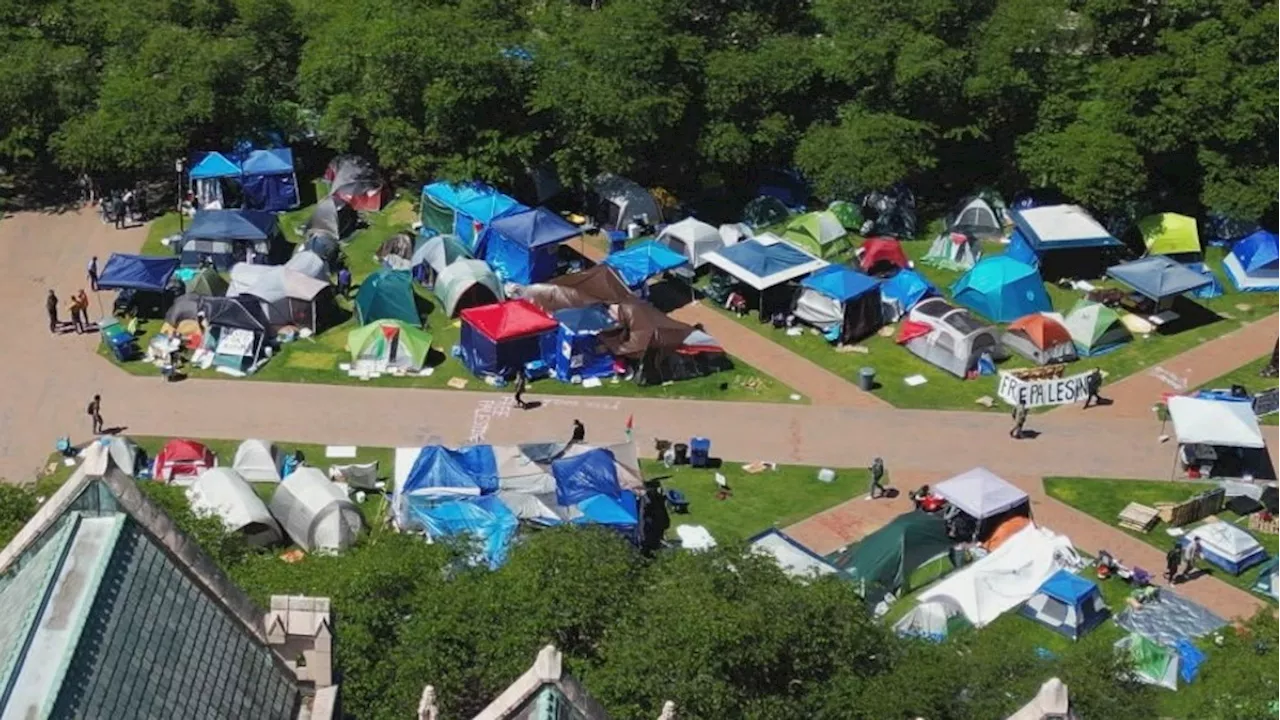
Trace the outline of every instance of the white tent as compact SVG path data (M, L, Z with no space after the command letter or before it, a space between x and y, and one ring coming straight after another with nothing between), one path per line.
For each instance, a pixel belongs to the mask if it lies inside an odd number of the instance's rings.
M262 547L278 543L283 539L280 528L262 500L240 474L229 468L220 467L206 470L187 488L186 494L193 510L197 512L217 515L229 531L242 533L251 545Z
M658 235L657 242L687 257L692 267L696 269L702 266L707 261L702 257L707 253L720 249L726 244L717 228L691 217L668 226Z
M663 221L661 210L651 194L641 186L633 181L615 174L605 173L596 178L593 191L604 201L605 206L598 219L603 225L624 230L633 220L656 224Z
M749 226L744 223L721 224L717 232L721 237L723 246L731 246L743 240L748 239L754 235L753 230Z
M961 378L976 366L979 357L984 352L992 354L994 359L1000 359L1006 353L999 341L996 329L975 317L967 309L954 307L941 298L931 297L918 302L905 317L916 326L922 326L928 331L905 340L905 347L915 355Z
M765 233L755 237L707 254L705 260L734 278L756 290L764 290L807 275L828 265L828 263L795 246L772 233Z
M316 468L302 465L289 475L277 488L270 504L270 511L293 541L309 552L316 551L337 552L354 544L363 526L363 519L358 509L341 489Z
M786 574L794 578L807 579L836 573L837 569L825 560L778 529L770 529L757 535L749 541L749 547L755 552L772 557Z
M1058 678L1054 677L1045 682L1041 687L1036 695L1029 703L1007 718L1007 720L1076 720L1077 716L1070 708L1068 687Z
M1037 592L1043 582L1058 570L1079 567L1082 562L1067 538L1031 524L1012 536L994 551L921 593L919 602L939 602L962 613L971 624L979 628L988 624L1005 612L1024 602Z
M1184 542L1190 542L1194 539L1199 539L1203 553L1206 559L1234 574L1238 574L1248 567L1265 559L1266 551L1251 534L1227 522L1220 521L1208 523L1196 528L1187 533Z
M1178 442L1182 444L1202 444L1216 446L1251 448L1265 448L1265 441L1250 403L1246 402L1211 400L1176 395L1168 400L1168 410Z
M308 250L302 250L294 255L284 264L285 268L302 274L315 279L327 282L330 275L328 264L315 252Z
M249 439L242 442L236 450L232 467L248 482L279 482L281 478L279 468L280 464L278 448L268 441L256 439Z
M1028 501L1027 494L984 468L978 467L937 484L934 488L935 493L974 518L983 519L1016 507Z
M945 602L920 602L892 626L898 636L911 637L918 637L940 641L949 635L949 625L951 618L959 614L958 608Z
M136 474L139 448L133 441L124 436L101 436L80 451L80 457L83 458L87 473L94 475L102 475L108 471L108 461L131 477Z

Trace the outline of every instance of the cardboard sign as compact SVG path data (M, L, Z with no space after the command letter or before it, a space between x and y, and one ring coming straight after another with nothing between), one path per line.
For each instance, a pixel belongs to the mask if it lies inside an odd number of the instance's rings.
M1030 408L1035 407L1070 404L1083 401L1088 396L1087 383L1088 373L1061 378L1029 381L1020 379L1008 373L1001 372L997 393L1002 400L1012 406L1018 405L1020 401Z
M1260 417L1280 411L1280 389L1272 389L1255 395L1252 402L1253 409L1255 416Z

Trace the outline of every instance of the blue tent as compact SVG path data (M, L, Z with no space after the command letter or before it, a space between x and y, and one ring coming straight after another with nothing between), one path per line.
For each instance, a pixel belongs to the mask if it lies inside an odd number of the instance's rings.
M1000 322L1010 322L1020 317L1034 313L1052 311L1052 305L1045 290L1043 282L1035 268L1011 258L1001 255L983 259L956 282L951 289L955 300L993 321Z
M599 333L617 326L603 305L592 305L581 308L563 309L552 315L559 324L555 346L556 350L552 370L559 380L567 382L576 376L582 379L611 376L614 371L614 358L599 340Z
M248 257L246 247L254 251L253 263L267 265L273 254L280 249L281 237L276 217L273 213L257 210L233 209L229 210L204 210L197 212L185 233L181 253L182 264L186 266L197 266L203 257L208 257L218 270L229 270L233 264Z
M494 219L483 233L484 258L504 280L523 284L547 281L556 273L556 245L581 234L581 230L546 208L538 208L509 213Z
M1236 242L1224 260L1224 266L1233 283L1238 289L1246 291L1263 291L1272 292L1280 288L1280 237L1265 230L1260 230Z
M241 180L245 208L267 210L284 210L297 207L299 203L297 183L291 150L286 148L251 150L241 165L242 175Z
M595 448L571 457L558 459L552 463L551 470L556 482L556 495L557 503L563 506L576 505L594 495L605 495L614 499L621 495L614 455L608 450Z
M877 288L879 284L877 280L847 267L833 265L822 269L801 281L801 286L820 292L842 303L859 297Z
M166 288L179 264L178 258L169 258L113 253L108 259L99 276L98 285L101 289L126 289L161 292Z
M416 502L411 504L412 512L426 528L431 538L470 537L479 542L482 557L490 567L495 569L504 564L518 528L518 518L497 496L487 495L470 498L454 499L438 503Z
M437 182L424 186L422 200L422 224L443 234L455 234L473 254L479 247L483 231L495 218L529 209L512 198L483 183L454 184L445 182Z
M241 169L238 163L219 152L207 152L193 155L191 159L192 164L188 176L193 180L232 177L240 177Z
M895 322L909 312L915 305L926 297L938 295L938 291L921 275L913 270L902 270L881 283L880 289L883 313L885 322Z
M496 460L491 445L465 446L455 450L437 444L422 448L399 491L402 494L481 494L495 492L498 488L498 473Z
M1016 205L1008 212L1015 225L1014 236L1038 254L1048 251L1085 248L1118 247L1122 244L1081 207L1073 205L1051 205L1026 208Z
M1204 263L1187 263L1183 266L1209 280L1207 284L1191 292L1192 296L1198 299L1210 299L1222 296L1224 293L1224 289L1216 274Z
M1043 623L1052 629L1072 639L1077 639L1105 620L1109 612L1096 584L1065 570L1059 570L1045 581L1031 598L1026 601L1020 610L1020 614Z
M1006 249L1005 255L1033 267L1039 267L1039 257L1035 251L1027 242L1022 234L1015 232L1011 237L1008 245Z
M578 524L589 524L602 525L625 531L634 530L638 523L638 509L635 494L629 491L623 491L616 497L600 494L587 497L577 504L576 508L582 514L573 521Z
M1106 274L1153 300L1158 301L1192 291L1214 283L1211 278L1188 268L1163 255L1151 255L1140 259L1108 268Z
M689 264L687 258L683 255L653 240L648 240L634 245L624 250L611 254L605 258L604 263L614 269L622 280L632 289L643 286L648 279L663 272Z
M821 269L801 282L801 288L794 298L793 309L796 318L820 330L830 342L853 342L871 334L883 325L883 313L879 281L847 267L832 265Z

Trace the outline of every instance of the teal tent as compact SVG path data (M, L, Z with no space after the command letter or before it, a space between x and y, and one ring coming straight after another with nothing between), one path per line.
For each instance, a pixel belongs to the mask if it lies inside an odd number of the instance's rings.
M382 269L368 275L360 285L354 302L358 323L364 325L380 319L391 319L400 320L413 326L420 326L422 321L417 311L410 274L405 271Z

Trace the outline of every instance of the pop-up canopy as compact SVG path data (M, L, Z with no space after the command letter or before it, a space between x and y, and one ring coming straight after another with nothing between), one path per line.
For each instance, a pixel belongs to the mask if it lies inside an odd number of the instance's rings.
M935 486L935 493L974 518L983 519L1014 508L1028 501L1028 497L1026 493L1005 481L987 469L979 467L956 476Z
M98 280L98 286L102 289L128 289L161 292L167 287L180 262L178 258L171 257L167 258L113 253L103 268Z
M799 249L772 235L766 234L759 237L749 239L705 255L708 262L756 290L763 290L800 277L826 266L826 262Z
M627 285L633 288L641 286L650 278L663 272L688 264L685 256L656 241L646 241L632 246L622 251L612 254L605 258L604 263L614 269Z
M1131 262L1125 263L1108 268L1106 274L1131 287L1139 293L1153 300L1158 301L1192 291L1213 283L1212 277L1198 273L1162 255L1153 255Z
M1265 442L1251 404L1247 402L1224 401L1182 396L1175 396L1168 400L1168 410L1178 442L1184 444L1202 444L1215 446L1253 448L1265 448Z

